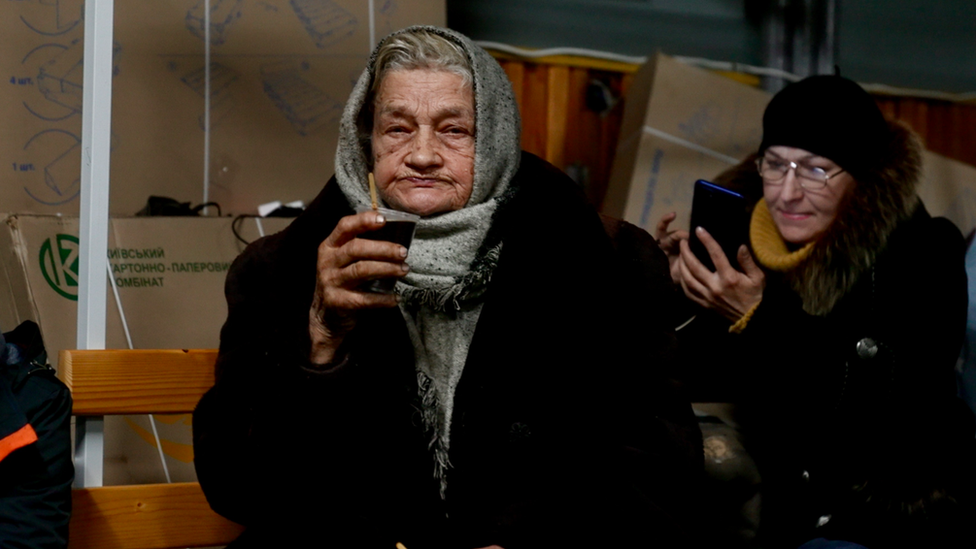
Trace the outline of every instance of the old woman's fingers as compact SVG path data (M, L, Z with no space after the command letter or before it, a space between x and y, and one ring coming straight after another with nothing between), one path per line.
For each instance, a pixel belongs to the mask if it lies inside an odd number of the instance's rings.
M397 296L393 294L388 294L365 292L335 286L324 289L323 302L324 309L334 311L352 311L361 309L382 308L394 307L397 303Z
M321 246L326 246L334 248L338 248L363 233L379 229L385 224L385 217L377 212L367 211L344 217L339 222L327 238L322 242Z
M407 249L402 245L387 241L357 238L365 233L382 227L385 222L382 215L374 212L363 212L355 215L343 217L332 232L319 246L317 266L320 287L332 286L352 289L369 280L403 276L408 269L404 261L407 255Z
M397 243L363 238L356 238L333 250L332 265L340 268L352 265L360 261L378 261L399 264L407 258L407 248Z
M320 244L317 251L317 269L320 274L324 271L331 268L341 268L350 262L350 258L346 256L341 256L339 252L341 248L361 234L382 227L385 222L383 216L374 212L363 212L359 214L343 217L333 230Z
M344 217L332 232L318 247L316 298L313 304L313 312L326 322L329 315L338 318L358 309L395 306L397 301L394 295L364 292L358 289L365 283L372 280L403 277L410 269L405 262L407 248L392 242L356 238L367 232L380 228L386 221L377 212L363 212L356 215Z
M331 285L347 289L356 289L365 282L373 280L389 278L398 278L406 275L409 271L409 267L406 263L377 260L361 260L350 264L331 273Z

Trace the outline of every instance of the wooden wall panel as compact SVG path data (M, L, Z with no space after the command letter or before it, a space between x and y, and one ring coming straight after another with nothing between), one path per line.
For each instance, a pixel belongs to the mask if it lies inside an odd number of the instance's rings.
M616 98L620 98L624 85L630 81L630 75L623 72L591 69L563 64L536 63L509 59L499 59L500 63L511 80L522 118L522 148L545 159L562 169L575 172L593 204L600 205L605 192L614 153L623 110L623 103L619 100L608 113L596 113L586 106L586 93L591 81L598 80L609 87Z
M632 71L587 67L561 59L557 62L527 61L507 57L499 60L512 83L522 116L522 148L543 157L560 168L578 174L589 198L598 208L604 197L620 128L626 94L633 77ZM919 134L930 150L976 166L976 105L923 99L880 96L876 99L885 116L905 121ZM607 86L618 101L606 113L593 112L586 104L587 88L595 80Z
M952 139L951 136L962 135L965 122L965 116L968 111L976 111L976 109L956 104L950 104L944 110L945 114L940 124L935 124L934 127L939 128L946 128L947 131L939 133L943 133L941 140L942 150L946 151L944 154L953 158L958 158L963 155L964 147L962 141L958 139Z
M545 158L554 165L564 166L564 152L567 138L568 110L570 90L570 69L566 66L549 66L547 70L547 98L546 105L547 121L545 145Z
M633 79L632 74L625 74L611 80L609 75L604 73L603 77L609 79L613 95L620 98L610 111L602 116L601 131L601 147L605 152L599 156L599 163L594 171L594 177L589 184L594 204L601 204L606 193L623 117L625 103L626 91Z
M522 62L513 61L499 60L500 64L507 75L513 86L513 92L521 113L523 108L522 93L524 85L524 70L525 66Z
M934 128L944 128L951 131L951 124L947 117L952 111L947 108L940 108L936 105L930 110L926 126ZM934 131L932 132L927 132L926 143L927 147L933 150L952 150L951 144L947 143L948 131Z
M525 74L522 93L523 97L523 108L521 112L523 125L522 140L522 149L542 157L546 157L546 135L549 118L547 113L548 97L548 67L543 65L527 64L525 68Z
M976 106L971 105L966 107L962 118L963 124L959 134L964 136L964 140L960 144L962 147L957 158L971 164L976 165L976 134Z
M567 121L568 129L565 136L565 144L563 150L565 164L579 163L583 165L591 165L595 158L592 154L597 148L592 146L590 140L592 135L599 131L599 122L595 114L586 107L585 100L585 90L590 77L586 69L573 67L569 69L569 74L567 96L567 113L578 113L578 119L573 121ZM578 90L584 90L581 94Z
M885 97L877 97L878 104L886 115L906 122L919 134L928 149L943 155L976 166L976 105L913 98Z
M599 178L597 173L602 162L602 144L595 139L602 132L602 122L599 114L586 107L586 89L592 76L588 69L575 67L570 70L570 91L568 101L569 113L577 113L575 117L571 115L566 117L568 128L564 150L564 163L575 167L590 200L598 204L602 198L602 193L593 191L592 183L595 178Z

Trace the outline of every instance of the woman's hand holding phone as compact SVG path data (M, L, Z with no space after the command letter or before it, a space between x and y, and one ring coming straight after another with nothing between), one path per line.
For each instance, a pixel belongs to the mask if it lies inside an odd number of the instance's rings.
M686 238L679 242L680 253L676 263L680 276L679 281L686 296L703 307L715 310L726 318L734 322L739 320L752 308L761 301L765 283L765 275L756 263L745 245L740 246L737 255L738 262L744 272L738 271L733 267L720 246L710 234L699 226L695 233L707 250L712 261L716 267L716 271L712 272L693 254Z

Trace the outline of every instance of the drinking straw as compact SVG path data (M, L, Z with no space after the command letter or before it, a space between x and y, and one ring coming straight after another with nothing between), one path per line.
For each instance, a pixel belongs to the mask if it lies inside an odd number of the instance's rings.
M374 211L378 209L378 205L376 187L374 177L371 171L368 174L368 180L371 199L371 206Z

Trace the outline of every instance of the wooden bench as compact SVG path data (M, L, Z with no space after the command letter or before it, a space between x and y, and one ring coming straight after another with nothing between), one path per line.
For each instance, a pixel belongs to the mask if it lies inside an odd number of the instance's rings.
M209 506L198 483L161 484L80 488L73 490L73 511L69 528L69 549L159 549L219 546L229 544L244 528L216 514ZM216 350L69 350L61 351L58 376L71 390L74 402L73 414L82 418L122 414L190 413L202 396L213 385Z

